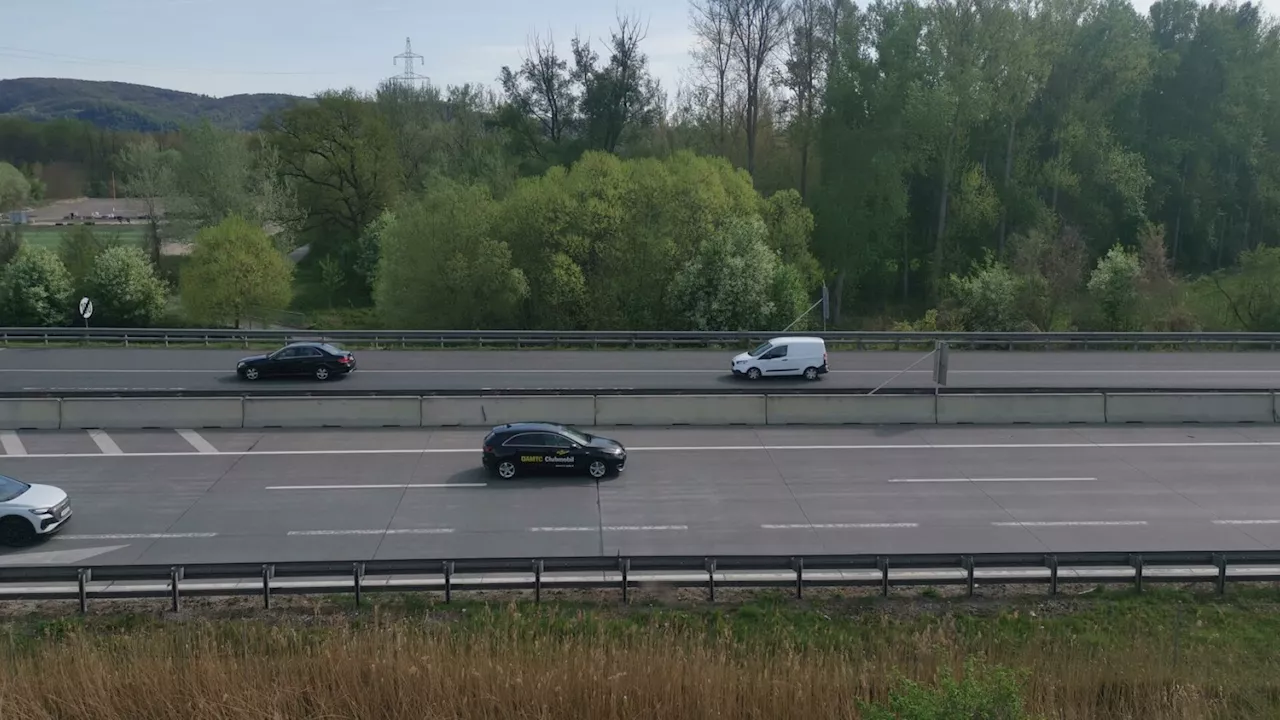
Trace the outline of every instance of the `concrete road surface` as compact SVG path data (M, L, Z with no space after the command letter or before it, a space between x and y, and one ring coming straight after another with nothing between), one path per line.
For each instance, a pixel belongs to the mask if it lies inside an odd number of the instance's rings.
M0 553L0 564L247 562L433 557L664 554L1117 551L1280 549L1280 427L985 429L960 427L917 429L619 429L609 433L631 447L628 467L620 477L596 483L584 477L493 479L478 467L482 432L413 430L270 432L222 431L42 432L4 433L0 474L63 487L70 493L76 513L62 535L33 547Z
M359 369L350 377L329 384L307 379L243 382L234 375L235 361L251 352L241 351L106 349L11 349L0 351L0 391L151 390L270 390L276 388L332 387L355 391L384 390L421 391L495 389L673 389L688 390L761 389L787 387L826 388L874 388L924 357L924 353L884 352L843 352L830 354L831 373L812 384L801 379L777 378L752 383L730 375L731 351L358 351ZM1032 352L951 352L949 386L955 387L1270 389L1280 387L1280 353ZM930 360L891 382L887 387L932 387Z

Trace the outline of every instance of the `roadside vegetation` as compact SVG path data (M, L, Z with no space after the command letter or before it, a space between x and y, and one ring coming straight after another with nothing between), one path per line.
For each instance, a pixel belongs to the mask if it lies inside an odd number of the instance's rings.
M1137 595L1099 591L1058 599L950 600L927 595L886 600L827 595L799 603L776 595L755 596L712 606L691 597L641 601L626 608L610 601L555 600L538 605L517 601L436 603L419 596L380 596L358 611L345 599L294 599L272 612L193 599L179 616L132 613L43 619L6 613L0 650L0 715L35 720L53 719L375 717L385 720L436 717L537 718L850 718L914 720L1069 718L1267 718L1280 714L1280 658L1273 650L1280 617L1275 589L1232 588L1226 600L1166 588Z

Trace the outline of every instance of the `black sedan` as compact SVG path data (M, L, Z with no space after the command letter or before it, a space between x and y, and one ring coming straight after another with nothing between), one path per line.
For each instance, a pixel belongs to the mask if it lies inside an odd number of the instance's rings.
M271 377L308 376L322 381L350 373L356 369L356 360L351 352L342 350L326 343L313 343L303 342L288 345L270 354L247 357L240 360L237 365L237 375L242 379L251 381Z
M522 422L495 426L483 441L483 464L488 471L503 479L510 479L523 472L584 472L596 480L623 470L626 462L626 450L622 444L612 439L596 436L566 425L544 422Z

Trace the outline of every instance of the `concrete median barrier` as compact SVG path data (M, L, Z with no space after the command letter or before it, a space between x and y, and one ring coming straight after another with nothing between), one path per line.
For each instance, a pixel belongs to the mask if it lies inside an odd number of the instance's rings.
M472 426L489 426L518 421L544 421L578 425L595 425L595 397L588 395L574 396L509 396L463 397L434 396L421 398L421 423L425 427Z
M419 396L405 397L244 397L244 428L393 427L421 427L421 405Z
M64 398L61 403L61 429L67 429L234 428L243 427L242 399L238 397L225 398Z
M1106 423L1276 423L1275 398L1271 393L1172 393L1120 394L1106 393Z
M767 397L767 425L804 424L826 425L831 424L932 424L936 422L934 395L779 395Z
M658 426L681 425L766 425L766 397L762 395L676 395L666 396L602 395L596 397L596 425L639 425Z
M1106 418L1106 400L1104 394L1083 394L995 394L943 395L937 396L937 423L942 424L1102 424Z
M24 398L20 399L0 399L0 429L9 430L59 430L61 419L60 400L56 398Z

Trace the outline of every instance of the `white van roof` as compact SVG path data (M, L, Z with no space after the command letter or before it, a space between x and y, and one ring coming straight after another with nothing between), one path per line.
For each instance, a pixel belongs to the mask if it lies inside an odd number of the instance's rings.
M808 336L784 336L771 339L769 342L775 344L783 342L792 343L823 343L823 338Z

